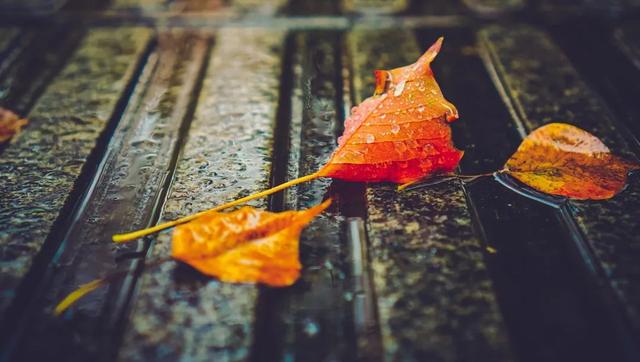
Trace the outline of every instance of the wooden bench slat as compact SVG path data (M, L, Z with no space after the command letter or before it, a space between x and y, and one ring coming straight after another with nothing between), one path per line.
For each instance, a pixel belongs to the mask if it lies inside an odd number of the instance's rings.
M0 60L0 104L4 107L10 109L19 114L26 115L52 79L61 69L86 34L86 29L72 29L67 26L56 26L40 29L24 28L20 29L20 37L16 40L15 45L5 59Z
M527 4L527 0L461 0L472 11L481 16L494 16L523 9Z
M128 297L134 284L127 280L116 280L107 287L99 289L82 300L63 318L51 317L52 307L80 285L113 273L129 270L133 273L139 260L130 256L139 256L146 250L144 242L131 242L114 248L111 238L111 234L148 226L154 219L158 202L170 178L172 165L180 138L180 129L189 114L208 49L208 39L182 30L160 34L157 48L151 53L136 87L135 92L108 146L101 169L90 192L84 199L84 207L67 233L64 244L40 289L32 298L38 298L38 304L28 312L27 320L20 323L29 327L23 329L17 353L20 360L41 360L53 355L60 360L89 360L114 354L121 330L119 323L126 314ZM77 335L72 331L83 330L83 334Z
M214 51L209 62L194 118L176 172L162 218L168 220L209 208L268 187L273 144L273 131L277 105L284 33L256 28L229 28L220 30ZM139 360L166 360L187 359L197 361L224 360L243 360L247 358L252 342L257 287L251 285L220 283L176 262L168 262L143 273L119 358L124 361ZM170 255L170 235L164 234L158 237L150 252L149 262ZM251 203L264 208L267 203L262 199Z
M9 27L0 29L0 67L4 65L6 58L7 54L12 48L14 41L18 38L20 33L20 29L16 27Z
M600 99L583 81L563 53L544 32L525 26L505 27L493 26L481 30L480 42L494 66L501 85L506 91L507 99L512 105L518 120L527 132L549 122L560 122L571 123L598 136L616 153L632 158L639 151L630 145L626 136ZM640 282L640 268L634 260L640 259L640 223L640 210L636 207L640 202L640 180L632 178L627 188L613 199L598 202L586 201L572 201L560 211L574 220L581 234L573 233L578 247L584 248L587 266L594 267L593 273L608 280L635 327L640 327ZM636 283L627 283L633 279Z
M615 28L614 37L615 45L623 52L636 68L640 71L640 26L636 23L630 22Z
M257 315L264 330L257 335L252 355L259 360L282 360L285 355L301 361L324 360L352 360L354 348L353 339L349 337L350 313L348 297L352 289L348 279L349 266L346 260L346 244L342 234L344 218L340 215L341 198L329 189L333 182L329 179L320 179L286 190L284 209L305 209L318 204L330 194L334 199L333 205L314 220L302 233L300 241L300 256L303 267L300 279L290 288L262 291L260 297L262 307ZM294 34L291 43L292 60L291 119L289 130L289 155L287 180L315 172L325 164L336 147L336 129L340 128L336 102L339 89L340 62L339 37L337 33L309 33Z
M368 14L388 14L399 13L406 10L410 2L406 0L342 0L342 10L345 12L352 13L354 12Z
M91 30L60 74L51 83L29 116L31 122L18 139L6 149L0 158L0 192L3 196L0 200L0 219L4 226L0 231L0 282L3 292L0 298L0 312L4 312L13 299L16 288L31 266L33 259L43 245L56 218L68 216L61 214L61 210L98 138L116 110L116 105L135 70L149 40L150 32L144 29L123 28Z
M415 1L411 3L411 7L412 13L414 13L426 16L458 16L467 14L468 10L462 0L434 0L432 1Z
M495 297L493 287L483 260L483 246L474 234L462 187L456 182L435 186L417 191L397 193L394 185L372 185L367 189L369 248L384 348L384 358L390 360L422 360L431 359L443 361L468 360L479 358L490 360L509 360L510 353L503 322ZM355 97L360 100L372 94L374 81L372 71L379 68L386 69L413 63L421 53L413 33L406 31L355 31L349 34L350 52L353 57Z
M583 262L566 247L573 243L553 209L535 200L523 197L501 185L491 176L464 185L469 205L487 249L485 257L513 348L520 358L533 361L550 360L583 360L598 357L616 359L618 350L617 337L605 306L594 295L592 285L584 281ZM442 34L446 35L442 52L435 61L433 69L446 96L459 108L460 120L452 123L454 142L466 152L460 164L461 173L469 175L487 173L501 168L523 140L479 55L475 30L467 28L454 29L426 29L418 31L418 37L425 46Z

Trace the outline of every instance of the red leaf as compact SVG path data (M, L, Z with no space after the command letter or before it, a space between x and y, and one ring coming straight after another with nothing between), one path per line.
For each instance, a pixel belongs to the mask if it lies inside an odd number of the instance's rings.
M443 39L439 38L414 64L387 71L382 69L375 72L377 81L375 94L353 109L351 115L345 122L345 130L342 137L338 139L339 146L326 166L320 171L320 175L352 181L365 181L374 182L389 181L399 183L405 183L437 173L453 171L464 154L453 146L450 128L447 123L458 119L458 113L454 105L444 98L431 70L430 64L439 52Z

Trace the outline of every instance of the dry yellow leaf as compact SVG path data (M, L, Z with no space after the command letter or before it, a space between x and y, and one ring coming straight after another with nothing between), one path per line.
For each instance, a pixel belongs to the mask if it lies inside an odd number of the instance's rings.
M627 161L617 156L613 155L609 149L600 139L584 130L568 124L558 123L552 123L539 128L527 136L516 151L507 162L503 171L529 186L544 193L569 197L576 199L590 199L597 200L611 198L624 188L629 171L640 168L639 163Z

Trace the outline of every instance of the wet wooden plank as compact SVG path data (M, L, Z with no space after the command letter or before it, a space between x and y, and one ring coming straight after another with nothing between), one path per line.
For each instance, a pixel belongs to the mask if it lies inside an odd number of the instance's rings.
M32 294L32 299L38 298L37 304L26 312L27 316L20 324L30 326L23 329L16 355L18 360L37 360L49 358L68 361L82 361L115 356L116 345L122 332L120 323L127 312L128 297L134 284L129 280L118 280L88 296L62 318L53 317L51 313L56 303L80 285L104 276L129 269L133 272L138 264L137 259L131 257L146 252L146 242L134 242L114 248L110 235L131 228L143 228L154 222L157 212L156 208L170 179L183 124L190 117L191 103L197 95L197 89L208 48L207 37L181 31L160 34L157 49L152 53L136 86L136 91L114 133L90 192L83 201L84 206L67 232L63 246L58 250L56 259L49 267L47 277Z
M557 17L571 15L571 16L588 14L600 17L617 17L640 6L640 1L636 0L607 0L603 1L593 0L542 0L533 4L542 12L548 15Z
M469 10L462 0L435 0L431 1L412 1L407 12L408 15L412 15L439 16L456 16L469 14Z
M15 27L8 27L4 28L0 28L0 66L3 66L6 60L7 54L11 49L15 40L17 39L20 33L20 29Z
M474 233L461 184L449 183L414 192L397 193L394 185L372 185L367 189L369 249L384 349L384 359L391 360L507 360L511 358L504 325L495 297L493 287L483 260L483 247ZM411 63L421 54L413 33L405 31L356 31L349 34L349 49L353 60L355 97L358 101L370 95L374 85L372 71L379 68L387 69Z
M456 15L460 16L468 15L489 18L493 18L518 11L524 8L526 4L526 0L439 0L435 1L416 1L411 4L411 11L408 13L412 15L416 14L431 16L449 16Z
M231 28L220 30L208 67L193 122L181 155L162 219L169 220L214 206L268 187L271 165L275 119L278 97L284 33L258 28ZM141 277L140 285L119 356L120 360L188 360L199 361L222 360L247 360L252 341L257 287L244 284L226 284L204 276L185 266L174 262L168 262L156 268L146 270ZM151 262L169 255L170 238L167 233L157 237L148 258ZM253 205L263 207L267 202L263 199L254 201Z
M84 165L104 128L117 111L116 106L145 51L150 35L149 30L130 28L116 29L97 29L89 32L63 70L51 83L30 114L31 123L18 139L5 150L0 159L0 176L4 180L0 186L0 220L4 226L0 232L0 283L3 291L0 300L0 311L5 311L15 296L16 289L31 266L32 261L44 243L56 219L65 217L69 209L63 207Z
M328 0L324 1L304 0L290 0L287 4L285 12L289 15L299 15L303 16L316 15L339 15L341 2L340 0Z
M635 95L640 94L640 26L635 22L630 21L622 25L614 27L608 42L613 49L609 57L613 58L613 63L607 58L605 53L601 55L602 62L607 68L601 68L593 75L601 75L605 73L603 81L607 91L607 101L611 108L625 120L627 126L634 134L636 147L640 146L640 125L637 121L640 116L640 106Z
M534 200L519 195L504 187L490 176L464 186L472 213L487 247L485 257L514 350L520 361L623 360L624 352L606 303L600 299L592 284L585 282L582 259L566 247L573 243L563 224L557 217L554 209ZM521 142L520 134L486 70L479 55L475 33L472 29L427 29L418 31L420 42L425 47L439 35L446 34L443 49L433 67L439 83L450 101L458 107L461 119L452 123L454 143L466 151L459 168L463 174L482 174L500 169Z
M20 37L16 39L14 47L1 63L0 68L0 104L4 107L11 109L20 114L27 114L32 106L55 75L60 71L87 31L81 27L74 29L64 26L51 26L44 28L24 28L20 30Z
M161 0L114 0L110 6L111 9L120 10L134 10L148 12L169 12L208 11L217 10L224 7L224 2L215 0Z
M43 15L51 14L62 7L68 0L0 0L0 11L7 13L19 13Z
M229 1L213 0L116 0L110 5L110 10L117 12L128 12L137 13L140 15L158 15L196 13L200 12L208 15L231 16L235 17L240 16L273 16L283 7L287 4L287 0L271 0L267 1L255 0L235 0Z
M578 72L584 79L604 100L616 118L622 122L633 136L636 147L640 146L640 124L636 121L640 116L640 105L637 101L637 96L640 92L640 58L638 52L640 42L636 39L640 32L640 27L632 21L613 26L605 22L584 19L570 24L561 23L549 28L550 35L564 51Z
M367 14L371 15L378 14L390 14L403 12L409 5L409 0L342 0L342 8L344 12Z
M462 0L463 3L470 9L478 15L488 17L494 17L521 10L526 6L527 2L526 0Z
M286 191L285 199L280 202L274 198L273 209L305 209L316 205L329 196L334 197L334 205L316 218L303 232L300 241L300 258L304 267L300 278L291 288L277 289L262 289L260 297L261 308L257 315L261 330L257 336L253 352L254 359L266 361L289 359L304 361L353 360L354 342L350 334L351 314L350 310L351 286L348 277L350 270L346 252L347 243L342 232L344 218L340 215L341 194L330 179L319 179ZM311 32L298 34L291 40L292 64L292 84L285 84L283 90L292 87L290 110L288 116L283 114L278 117L290 117L287 179L292 179L315 172L328 160L336 145L336 131L339 127L338 99L340 72L340 53L339 34L331 32L320 33Z
M629 22L615 28L613 36L616 47L620 49L620 51L624 53L632 64L640 71L640 27L637 23Z
M584 82L561 51L544 32L524 26L506 28L495 26L484 29L480 34L480 43L487 53L488 63L495 68L497 79L504 90L506 98L521 129L521 135L544 124L551 122L564 122L573 124L597 135L616 153L632 158L639 150L629 143L628 133L614 118L598 96ZM640 267L636 261L640 255L640 225L637 221L640 216L640 180L632 178L628 188L612 199L598 202L572 201L558 211L565 222L578 228L572 235L577 246L582 248L584 262L592 268L592 274L605 279L605 292L607 285L617 296L624 311L636 329L640 326Z

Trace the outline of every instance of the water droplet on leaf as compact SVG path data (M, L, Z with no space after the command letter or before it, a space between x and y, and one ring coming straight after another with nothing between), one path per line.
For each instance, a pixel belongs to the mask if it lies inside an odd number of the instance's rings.
M373 143L375 140L375 138L373 134L367 134L366 137L366 142L369 144Z
M404 89L406 81L402 81L395 87L394 96L398 97L399 96L401 95Z

